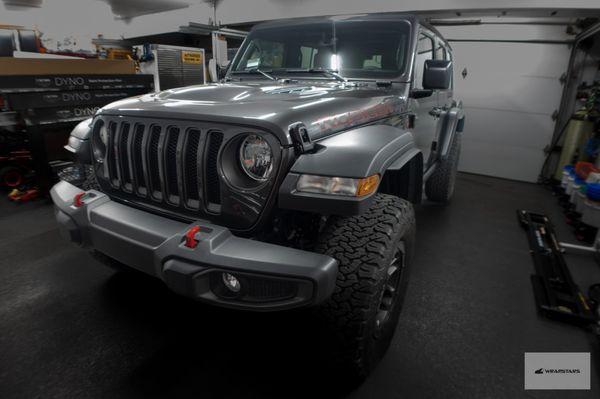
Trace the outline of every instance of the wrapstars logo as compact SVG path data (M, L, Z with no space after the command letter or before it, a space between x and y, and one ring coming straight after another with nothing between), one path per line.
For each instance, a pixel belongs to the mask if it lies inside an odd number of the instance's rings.
M51 85L52 83L51 79L47 78L36 78L35 81L36 85L42 87L47 87Z
M578 369L554 369L538 368L540 369L535 370L535 374L580 374L582 370Z

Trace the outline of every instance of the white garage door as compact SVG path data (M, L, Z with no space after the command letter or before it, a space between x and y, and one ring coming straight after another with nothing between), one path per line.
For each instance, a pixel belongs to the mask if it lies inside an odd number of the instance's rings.
M536 181L545 157L543 150L551 141L554 125L551 115L559 106L563 87L559 80L561 75L567 71L570 50L566 44L517 43L453 42L455 76L455 97L463 101L467 117L463 140L463 148L459 167L461 171L532 182ZM466 78L461 75L464 68L468 71Z

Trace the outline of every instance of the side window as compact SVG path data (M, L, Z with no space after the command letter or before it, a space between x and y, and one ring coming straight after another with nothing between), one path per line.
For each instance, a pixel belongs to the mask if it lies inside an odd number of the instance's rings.
M417 52L415 56L415 61L413 79L413 88L418 89L422 89L423 73L424 68L424 64L426 60L434 58L434 43L432 37L421 32L418 37Z

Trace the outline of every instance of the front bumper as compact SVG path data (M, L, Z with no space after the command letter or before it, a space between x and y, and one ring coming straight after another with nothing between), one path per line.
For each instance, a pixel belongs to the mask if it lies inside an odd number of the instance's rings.
M328 298L334 290L337 273L337 261L328 256L234 236L227 228L200 221L189 224L169 219L112 201L107 195L95 190L87 191L80 206L74 205L74 198L82 190L62 180L52 188L51 195L55 205L57 221L63 236L85 248L93 248L109 257L148 274L162 279L170 289L182 295L228 307L256 310L279 310L317 304ZM227 291L223 285L221 276L225 271L237 277L241 284L241 290L237 293ZM199 226L200 230L194 237L197 244L193 249L185 245L185 235L193 226Z

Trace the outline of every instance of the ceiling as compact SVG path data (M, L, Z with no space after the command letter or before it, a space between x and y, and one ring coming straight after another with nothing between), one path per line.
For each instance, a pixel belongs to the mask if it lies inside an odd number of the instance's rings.
M98 0L109 4L114 15L118 18L128 19L143 15L167 11L189 7L191 5L203 2L211 4L219 0ZM6 9L20 10L30 8L37 8L42 7L44 0L2 0Z
M167 11L189 7L191 5L198 2L193 0L100 0L109 4L114 15L119 18L127 19L143 15Z

